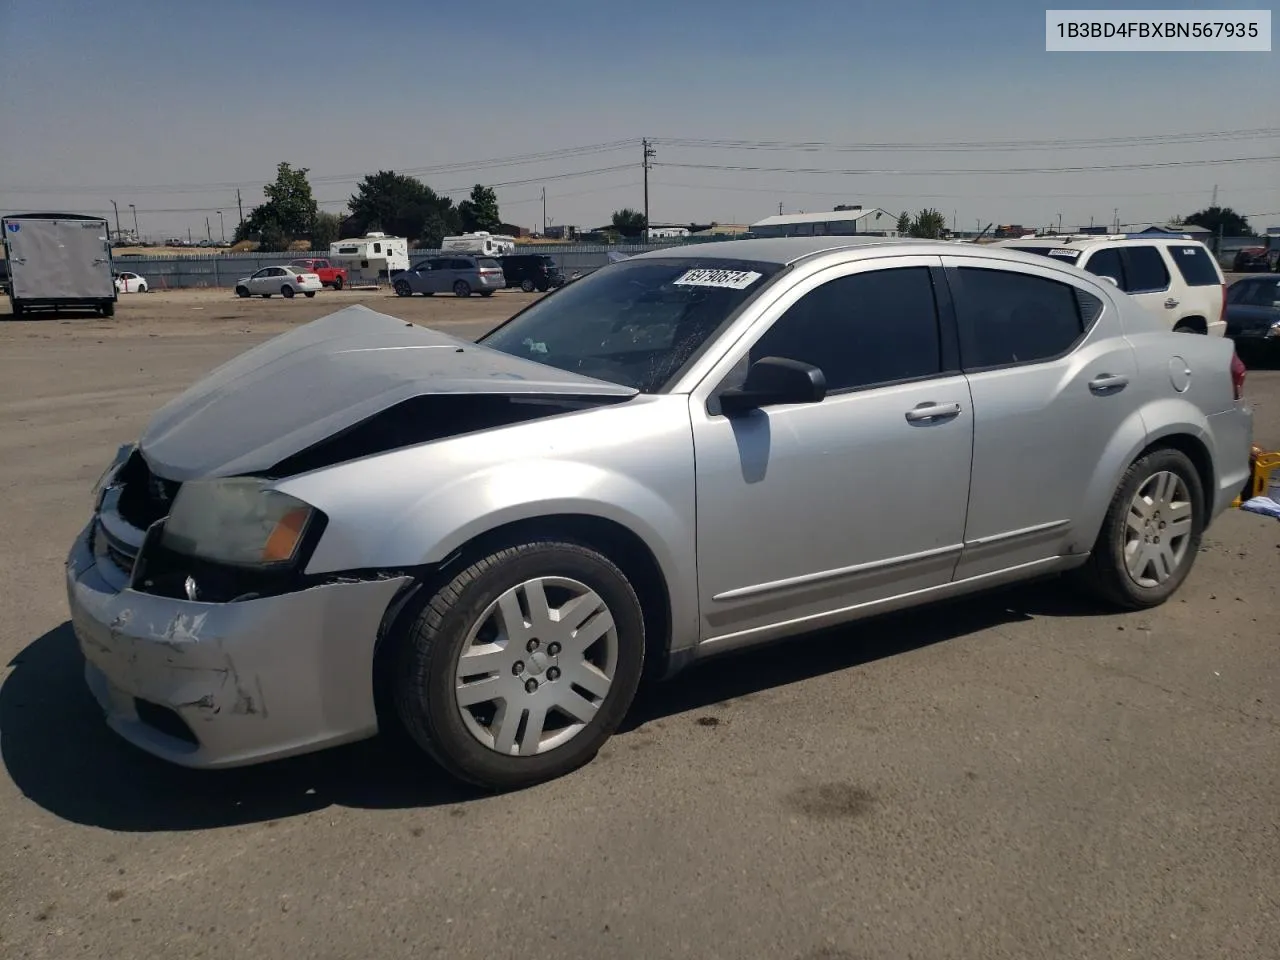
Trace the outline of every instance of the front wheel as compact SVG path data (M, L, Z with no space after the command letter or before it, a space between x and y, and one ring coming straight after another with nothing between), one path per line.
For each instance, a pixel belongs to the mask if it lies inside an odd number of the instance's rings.
M520 287L523 292L527 293L531 293L535 290L535 285L533 281L529 279L525 279L521 281Z
M1164 603L1187 578L1198 552L1206 519L1205 495L1201 478L1189 458L1179 450L1166 448L1150 452L1131 465L1114 495L1088 563L1076 573L1081 583L1091 592L1111 605L1130 610L1147 609Z
M115 310L115 303L111 301L107 301L102 304L100 308L101 316L105 318L110 318L114 316Z
M516 789L561 776L590 761L622 720L638 688L644 657L644 622L638 597L622 571L601 553L577 543L537 540L501 549L465 568L430 598L402 637L394 691L396 710L412 738L451 774L489 789Z
M236 295L241 298L247 298L251 295L249 290L243 286L236 286L235 291Z
M453 289L456 297L463 298L471 296L471 288L466 281L459 280L454 284Z
M393 283L393 288L398 297L407 297L412 296L412 290L407 281L402 280L398 280Z

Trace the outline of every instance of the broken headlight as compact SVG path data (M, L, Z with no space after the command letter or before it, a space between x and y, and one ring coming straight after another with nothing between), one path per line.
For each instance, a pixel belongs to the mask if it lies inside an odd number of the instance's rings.
M162 545L177 553L228 565L263 567L287 566L296 560L305 534L315 515L313 507L271 488L270 482L252 477L185 482L178 492L163 531Z
M92 488L93 513L97 513L102 505L102 500L106 492L123 466L129 459L136 449L136 444L124 444L119 447L112 461L103 472Z

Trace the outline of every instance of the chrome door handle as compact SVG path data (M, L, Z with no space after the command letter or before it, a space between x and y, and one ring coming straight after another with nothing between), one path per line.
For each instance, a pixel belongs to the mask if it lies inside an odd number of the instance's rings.
M1107 393L1116 392L1127 386L1129 381L1127 377L1121 375L1101 374L1089 382L1089 389L1095 393Z
M1164 307L1171 309L1176 308L1180 302L1178 299L1170 297L1164 301Z
M951 418L959 415L961 411L961 405L957 402L939 404L930 402L921 404L905 413L905 417L908 422L926 422Z

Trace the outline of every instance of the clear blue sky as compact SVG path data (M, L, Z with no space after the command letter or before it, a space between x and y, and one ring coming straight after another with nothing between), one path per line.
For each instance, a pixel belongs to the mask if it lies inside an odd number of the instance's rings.
M663 164L906 171L1079 166L1280 155L1280 138L1101 149L851 152L754 150L661 144L662 139L908 144L1139 136L1280 126L1276 94L1280 54L1046 54L1043 4L843 0L579 2L355 3L351 2L0 0L0 208L98 211L136 204L143 232L154 236L219 229L216 208L232 226L238 184L248 211L280 159L310 168L323 208L338 211L360 174L380 169L419 169L653 136L660 141L649 192L653 221L750 221L778 211L819 210L844 201L896 210L935 206L963 227L989 221L1031 224L1105 222L1118 206L1123 222L1158 220L1206 206L1216 183L1220 201L1248 214L1280 212L1280 163L1044 174L926 176L709 170ZM474 182L530 181L497 188L504 219L530 227L541 223L543 186L552 223L599 224L617 207L641 205L640 147L634 145L531 163L423 174L433 187L460 195ZM1239 8L1249 3L1166 3L1161 8ZM1140 5L1095 3L1076 6L1121 9Z

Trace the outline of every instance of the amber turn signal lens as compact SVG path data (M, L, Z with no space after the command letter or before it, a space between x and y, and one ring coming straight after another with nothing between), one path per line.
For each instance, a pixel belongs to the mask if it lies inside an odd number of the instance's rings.
M276 524L263 549L262 558L263 562L279 562L291 560L296 552L310 512L305 508L297 508L286 513Z

